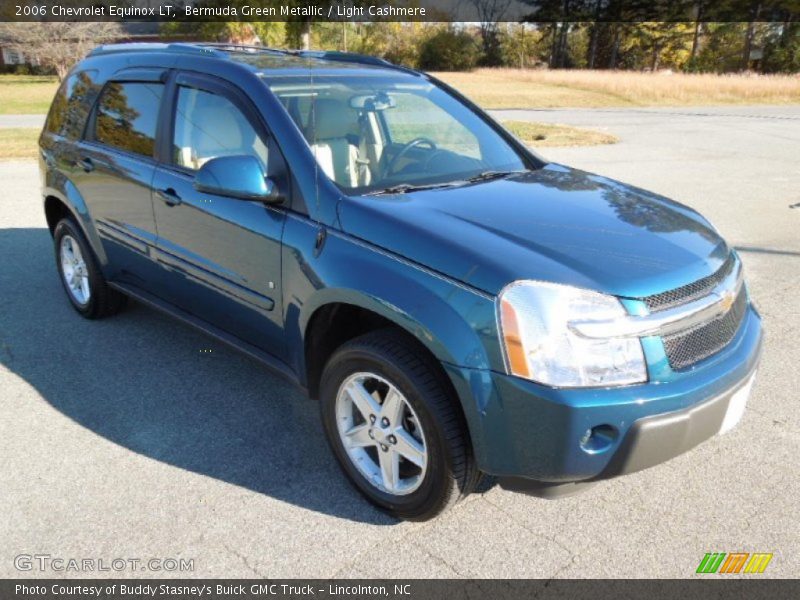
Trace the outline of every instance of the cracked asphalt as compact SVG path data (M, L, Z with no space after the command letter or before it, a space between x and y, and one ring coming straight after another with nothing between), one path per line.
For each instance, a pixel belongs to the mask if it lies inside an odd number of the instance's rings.
M502 111L501 117L563 123L607 130L620 138L618 145L547 150L546 157L654 190L699 209L710 218L742 255L751 291L764 317L767 335L761 369L742 423L735 429L662 466L599 485L585 494L555 501L518 496L495 487L471 497L437 521L421 524L397 523L371 508L343 479L323 440L316 405L250 360L161 315L135 304L113 319L88 323L73 313L60 288L38 195L39 181L34 162L0 162L0 293L0 576L97 576L93 573L16 571L13 557L24 553L66 558L193 558L191 574L124 570L119 576L287 577L691 577L705 552L771 552L775 555L763 577L800 576L800 527L797 520L800 390L800 210L788 206L800 202L800 106L681 109Z

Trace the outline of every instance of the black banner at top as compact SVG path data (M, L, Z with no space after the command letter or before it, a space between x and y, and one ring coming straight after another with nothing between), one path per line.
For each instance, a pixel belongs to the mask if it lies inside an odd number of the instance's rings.
M223 21L261 22L278 21L341 21L500 22L781 22L797 21L800 17L800 0L309 0L0 0L0 21L114 21L118 22Z

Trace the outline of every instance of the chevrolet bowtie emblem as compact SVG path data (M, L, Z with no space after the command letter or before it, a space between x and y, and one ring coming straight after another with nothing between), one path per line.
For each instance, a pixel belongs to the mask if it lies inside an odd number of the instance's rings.
M720 304L722 308L723 312L727 313L730 309L734 302L734 295L733 291L728 290L721 294Z

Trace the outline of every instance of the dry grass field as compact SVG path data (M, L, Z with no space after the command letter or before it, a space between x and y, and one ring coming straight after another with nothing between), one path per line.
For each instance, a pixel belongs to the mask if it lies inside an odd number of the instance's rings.
M433 73L438 77L459 90L485 108L525 108L659 106L743 104L777 104L800 103L800 75L780 75L768 76L625 72L621 71L485 69L479 69L472 72Z

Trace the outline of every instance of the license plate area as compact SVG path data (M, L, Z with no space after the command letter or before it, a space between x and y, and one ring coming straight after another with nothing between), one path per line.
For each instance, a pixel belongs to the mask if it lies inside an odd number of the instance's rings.
M723 434L734 428L740 421L744 413L746 406L755 378L755 372L750 378L747 383L734 393L729 402L726 413L718 433Z

